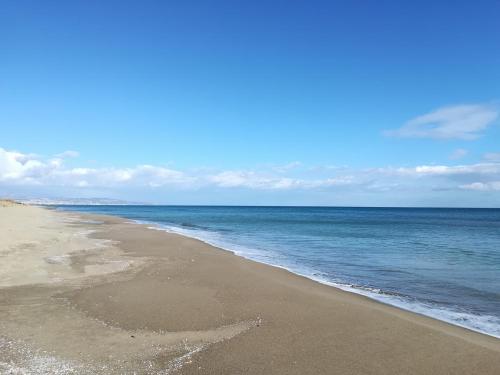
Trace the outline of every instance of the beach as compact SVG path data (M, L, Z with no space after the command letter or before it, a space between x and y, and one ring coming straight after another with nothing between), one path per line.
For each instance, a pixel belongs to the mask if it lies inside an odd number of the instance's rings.
M195 239L161 231L117 217L57 211L14 203L0 206L0 374L166 374L170 373L191 374L500 374L500 340L495 338L396 308L294 274L286 270L248 260Z

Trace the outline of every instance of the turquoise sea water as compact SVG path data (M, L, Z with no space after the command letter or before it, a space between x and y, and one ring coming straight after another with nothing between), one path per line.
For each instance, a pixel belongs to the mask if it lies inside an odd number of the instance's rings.
M500 337L500 209L380 208L284 207L148 206L59 206L63 209L122 216L143 223L150 223L157 228L197 238L254 260L286 268L293 272L406 309L495 336Z

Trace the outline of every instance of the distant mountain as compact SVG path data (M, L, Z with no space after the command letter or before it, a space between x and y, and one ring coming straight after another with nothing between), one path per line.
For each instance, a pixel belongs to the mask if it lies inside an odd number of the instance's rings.
M16 199L16 201L27 204L38 205L142 205L149 204L151 203L137 202L133 202L122 200L107 198L31 198L27 199Z

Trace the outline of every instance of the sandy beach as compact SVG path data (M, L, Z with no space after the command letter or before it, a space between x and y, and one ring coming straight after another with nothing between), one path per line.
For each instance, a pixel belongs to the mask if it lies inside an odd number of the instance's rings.
M353 374L500 374L500 340L495 338L385 305L293 274L285 270L247 260L194 239L153 229L115 217L70 213L11 203L1 203L0 209L0 374Z

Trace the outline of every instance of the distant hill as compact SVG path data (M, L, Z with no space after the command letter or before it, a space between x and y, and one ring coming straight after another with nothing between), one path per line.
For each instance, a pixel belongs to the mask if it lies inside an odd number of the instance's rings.
M0 207L8 207L13 206L21 204L13 200L9 199L0 199Z
M27 199L18 199L15 201L27 204L38 205L140 205L149 204L151 203L138 202L134 202L122 200L107 198L31 198Z

